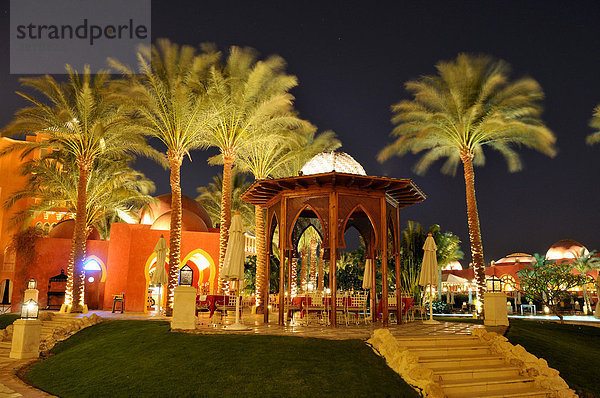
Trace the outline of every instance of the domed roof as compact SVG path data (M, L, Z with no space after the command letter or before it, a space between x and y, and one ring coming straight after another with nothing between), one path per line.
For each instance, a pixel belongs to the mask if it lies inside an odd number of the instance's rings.
M562 239L557 242L550 247L546 254L546 258L550 260L557 260L569 258L574 258L581 254L582 248L587 253L587 249L580 243L574 240L570 239Z
M140 223L142 224L151 225L159 218L166 213L171 211L171 194L165 194L156 197L156 202L144 206L140 212ZM212 223L207 211L205 210L203 206L193 199L187 196L182 196L182 208L195 214L202 220L207 228L212 228Z
M519 253L513 253L506 256L496 261L495 264L500 264L521 263L531 263L533 260L533 256L530 254L518 252Z
M302 175L309 175L333 172L362 175L367 175L363 167L353 158L345 152L338 152L332 151L330 152L323 152L316 155L312 158L302 167L301 171Z
M208 229L205 223L199 216L192 212L184 209L182 212L182 231L204 232L208 232ZM157 218L154 222L151 227L152 230L169 230L170 228L171 211L168 211Z
M48 237L55 238L72 239L75 225L74 219L66 219L56 224L49 233ZM96 228L92 226L92 230L89 235L87 239L90 240L101 240L100 234Z

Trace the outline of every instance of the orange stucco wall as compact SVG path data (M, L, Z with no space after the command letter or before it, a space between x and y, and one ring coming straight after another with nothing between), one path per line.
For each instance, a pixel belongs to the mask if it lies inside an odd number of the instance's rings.
M71 239L41 238L36 241L36 252L33 261L29 266L25 265L22 257L17 255L16 271L14 277L14 285L12 299L12 311L19 311L27 281L31 278L36 279L39 292L39 300L40 308L46 307L49 278L58 275L63 268L66 272L71 243ZM97 257L106 264L108 257L109 241L89 240L87 243L87 256L93 255ZM101 283L100 289L104 288Z
M112 296L123 292L125 296L125 311L143 312L146 306L147 286L146 263L151 256L158 240L162 234L169 242L169 231L157 230L152 230L149 225L118 223L120 224L112 224L107 266L107 275L104 298L104 309L112 308ZM182 231L181 257L182 261L191 252L197 249L201 249L209 255L217 267L219 244L219 234L215 232L194 232ZM215 273L215 279L219 276Z

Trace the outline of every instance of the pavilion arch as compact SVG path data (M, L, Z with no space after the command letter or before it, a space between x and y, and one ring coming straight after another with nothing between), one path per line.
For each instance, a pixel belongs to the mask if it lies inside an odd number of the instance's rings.
M322 243L325 239L324 235L323 220L317 211L310 203L306 203L296 214L292 223L291 222L286 246L295 250L297 250L299 241L303 234L309 227L313 227L319 236ZM314 217L306 216L302 217L302 212L311 211Z
M355 228L363 238L368 252L378 246L378 242L377 238L378 236L372 216L369 213L364 206L359 203L353 207L345 219L341 229L339 237L340 239L340 248L346 248L346 244L344 236L345 232L351 227ZM355 213L360 213L361 211L367 216L356 219L352 217ZM365 221L368 220L367 223L360 221Z

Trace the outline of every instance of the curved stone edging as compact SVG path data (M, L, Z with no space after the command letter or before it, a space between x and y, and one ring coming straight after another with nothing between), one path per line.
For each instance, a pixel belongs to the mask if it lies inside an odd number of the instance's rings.
M503 357L507 363L519 369L521 375L525 375L534 379L537 386L550 391L553 397L562 398L566 398L577 397L577 395L559 375L559 371L549 367L546 360L539 358L528 352L525 348L520 345L514 345L509 342L507 338L494 332L489 332L482 328L472 330L472 335L478 337L480 341L488 345L492 352Z
M410 353L407 347L401 345L387 328L381 328L374 331L372 337L366 341L375 351L378 354L384 357L388 366L401 376L406 382L418 391L421 395L433 398L444 398L445 396L442 387L434 379L434 374L431 369L421 366L418 362L418 357Z
M40 356L46 356L51 349L59 342L64 340L81 330L85 328L96 324L102 322L102 318L95 314L88 316L90 317L85 316L81 318L75 318L65 323L64 326L54 329L53 334L40 342ZM51 313L46 313L48 318L42 320L51 320L55 316Z

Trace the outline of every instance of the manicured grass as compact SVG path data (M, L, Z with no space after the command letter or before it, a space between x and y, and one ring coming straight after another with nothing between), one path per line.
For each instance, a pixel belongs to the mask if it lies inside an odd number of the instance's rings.
M8 325L12 324L15 320L20 318L20 314L14 313L6 313L0 315L0 329L5 329Z
M218 397L254 396L267 397L306 397L329 396L360 397L370 396L418 397L417 393L412 389L360 340L337 341L297 337L246 335L195 335L170 332L168 322L142 321L108 321L83 330L55 347L52 351L55 355L35 365L27 375L28 380L39 388L61 397L150 396L173 397L211 396Z
M565 381L582 396L590 396L600 397L600 328L589 326L572 325L530 320L511 319L506 336L512 344L519 344L526 348L530 353L543 358L548 362L549 366L558 370Z

